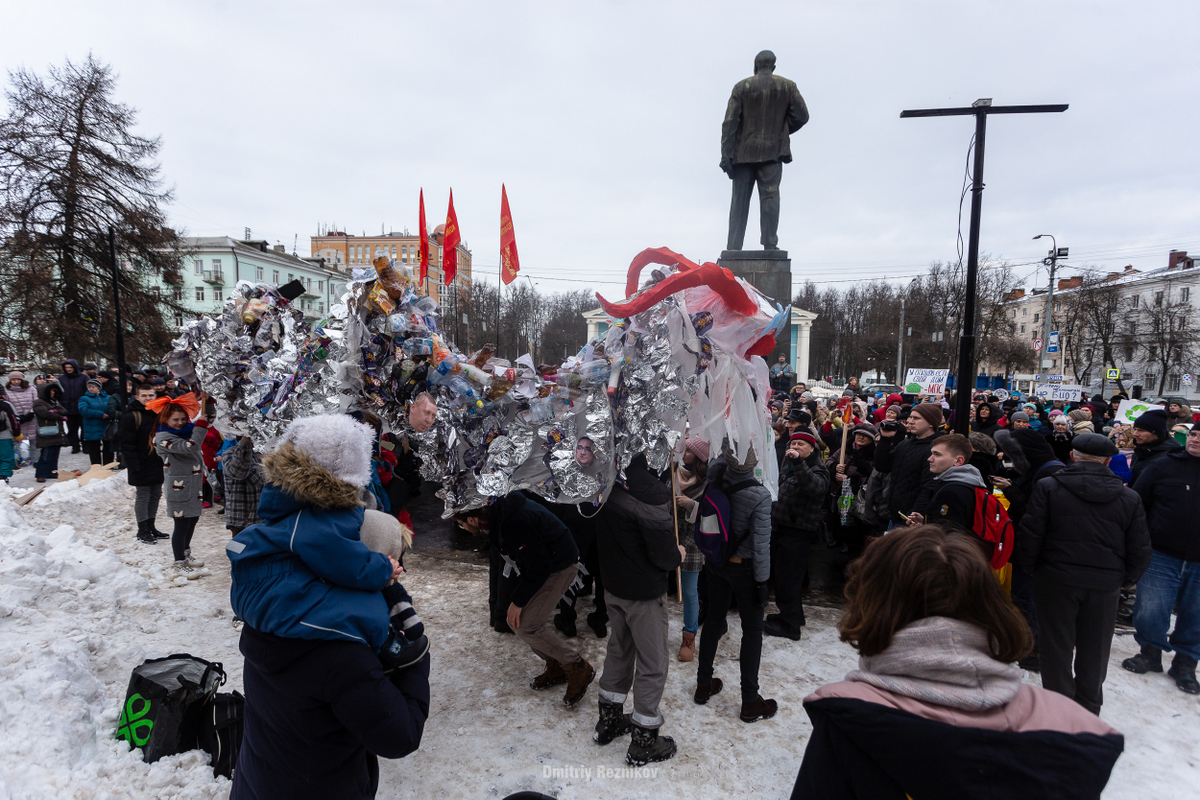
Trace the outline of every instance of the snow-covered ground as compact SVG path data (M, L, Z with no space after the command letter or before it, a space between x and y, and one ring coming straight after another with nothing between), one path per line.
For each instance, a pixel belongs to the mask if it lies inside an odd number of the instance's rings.
M241 659L229 608L223 517L205 511L192 547L215 574L178 587L163 576L171 558L168 544L139 545L131 522L132 492L120 475L82 487L73 482L51 486L30 505L19 509L11 501L27 490L0 486L0 703L6 722L0 735L0 798L222 798L228 796L229 781L213 778L205 755L196 751L148 765L113 736L131 669L144 659L182 651L224 663L231 677L225 689L241 688ZM486 625L486 571L416 555L407 562L406 581L433 641L432 708L421 750L403 761L383 761L380 797L499 798L526 788L563 798L787 797L810 730L800 700L819 685L838 680L856 664L853 651L836 639L836 611L812 607L802 642L766 639L760 680L764 695L779 700L776 718L746 726L737 719L737 615L718 656L717 674L728 686L704 708L691 703L696 665L673 662L663 705L666 732L680 744L676 759L635 772L624 769L625 739L601 748L590 740L595 718L595 688L574 711L561 708L558 692L532 693L525 684L541 665L514 637L495 634ZM1182 694L1166 676L1135 676L1121 670L1119 661L1137 651L1131 636L1118 636L1113 646L1103 717L1126 735L1126 747L1105 794L1105 798L1184 798L1200 796L1200 699ZM605 645L588 631L574 641L599 669ZM681 610L674 605L671 642L678 643Z

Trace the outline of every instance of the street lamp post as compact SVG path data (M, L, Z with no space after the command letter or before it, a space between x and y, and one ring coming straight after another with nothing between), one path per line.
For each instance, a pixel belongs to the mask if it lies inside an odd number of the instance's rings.
M1036 240L1047 237L1052 239L1052 247L1047 258L1042 261L1049 267L1049 280L1044 320L1043 350L1040 351L1041 367L1040 372L1044 375L1048 374L1050 363L1049 353L1052 316L1054 285L1057 259L1060 255L1054 236L1049 234L1039 234L1032 238ZM1058 346L1058 352L1061 360L1062 347L1060 342ZM1061 255L1066 257L1068 248L1063 248Z

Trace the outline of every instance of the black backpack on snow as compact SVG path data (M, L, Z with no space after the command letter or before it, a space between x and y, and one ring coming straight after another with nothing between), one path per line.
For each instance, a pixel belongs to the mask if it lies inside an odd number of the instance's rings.
M232 777L242 742L243 732L244 696L235 690L229 693L216 693L211 701L205 704L198 739L199 747L209 753L214 775Z

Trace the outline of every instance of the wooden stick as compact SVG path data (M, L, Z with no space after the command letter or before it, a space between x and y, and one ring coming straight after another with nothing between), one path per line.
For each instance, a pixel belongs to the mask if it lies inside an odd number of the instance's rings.
M844 466L846 460L847 438L848 438L849 424L845 422L844 417L843 418L843 428L840 464Z
M671 472L672 494L671 502L672 506L675 538L677 546L679 545L679 537L678 506L675 499L678 495L678 488L675 461L671 460ZM681 567L676 567L677 591L678 600L682 603Z

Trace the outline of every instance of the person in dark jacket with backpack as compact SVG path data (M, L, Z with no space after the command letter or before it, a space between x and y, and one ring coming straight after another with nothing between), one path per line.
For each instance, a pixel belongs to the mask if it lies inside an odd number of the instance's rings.
M494 550L518 572L518 578L511 592L511 601L506 614L509 626L546 664L544 671L530 681L530 688L538 691L566 683L567 687L562 703L569 708L578 703L595 676L594 670L586 660L555 633L551 618L557 604L578 573L579 551L567 527L547 509L514 490L489 506L465 512L456 516L458 523L472 533L486 534Z
M375 797L379 781L378 757L398 759L418 750L429 711L429 654L414 666L384 675L378 655L367 644L346 640L290 639L259 632L248 626L242 629L240 648L245 657L243 679L245 698L243 738L233 777L231 800L289 800L300 797L364 800Z
M798 641L806 621L802 604L802 591L811 545L819 537L824 505L830 482L829 473L821 461L814 436L805 431L792 433L779 480L778 498L771 506L771 565L776 587L776 602L781 612L765 617L764 634Z
M626 483L617 483L598 515L597 538L602 573L609 578L604 586L611 629L603 671L599 684L599 716L593 740L604 745L632 730L633 734L626 756L627 763L634 766L667 760L677 752L673 738L658 735L664 720L659 708L668 673L669 653L667 645L669 618L666 600L668 573L680 566L686 552L676 541L671 507L673 500L670 488L649 470L644 455L638 455L625 471ZM623 714L623 705L632 688L633 715Z
M931 454L928 460L936 485L935 490L925 508L910 515L907 525L914 526L929 523L977 536L981 533L974 529L977 500L976 489L988 490L978 469L966 463L973 451L969 438L956 433L939 437L931 444Z
M923 403L914 407L906 423L909 437L895 445L886 428L882 433L876 452L874 468L890 475L885 496L889 527L903 526L906 522L899 516L924 507L935 488L934 477L929 470L928 460L932 443L939 434L942 423L942 408L937 404Z
M1132 488L1141 498L1147 515L1152 549L1150 565L1139 581L1133 616L1140 653L1122 663L1124 668L1135 673L1162 672L1162 651L1174 649L1175 655L1168 673L1183 692L1200 694L1195 672L1200 653L1200 429L1199 425L1188 432L1185 448L1173 451L1147 465ZM1168 637L1173 609L1176 613L1174 629Z
M771 494L758 478L758 459L753 446L747 446L741 458L727 441L722 448L722 463L714 464L709 471L710 484L720 489L729 499L728 529L733 553L723 565L706 559L704 570L708 594L704 627L701 632L695 703L703 705L723 688L722 680L714 677L714 662L719 643L727 630L726 615L735 595L742 626L739 660L742 698L740 717L746 724L772 717L777 711L777 701L763 698L759 693L758 674L761 657L764 616L768 598L768 580L770 576Z
M153 441L157 425L157 414L146 409L144 404L155 400L155 392L149 385L143 384L137 387L134 397L130 400L128 409L121 417L118 428L118 444L126 471L128 483L135 487L135 517L137 524L137 540L147 544L156 544L158 539L166 539L170 536L157 530L155 522L162 493L164 474L163 462L154 450Z
M1150 541L1141 499L1107 468L1116 446L1101 434L1081 434L1074 438L1073 464L1036 484L1017 534L1015 561L1033 577L1033 591L1039 627L1038 640L1043 686L1068 696L1098 716L1103 702L1102 686L1105 680L1116 616L1120 586L1136 582L1150 562Z

